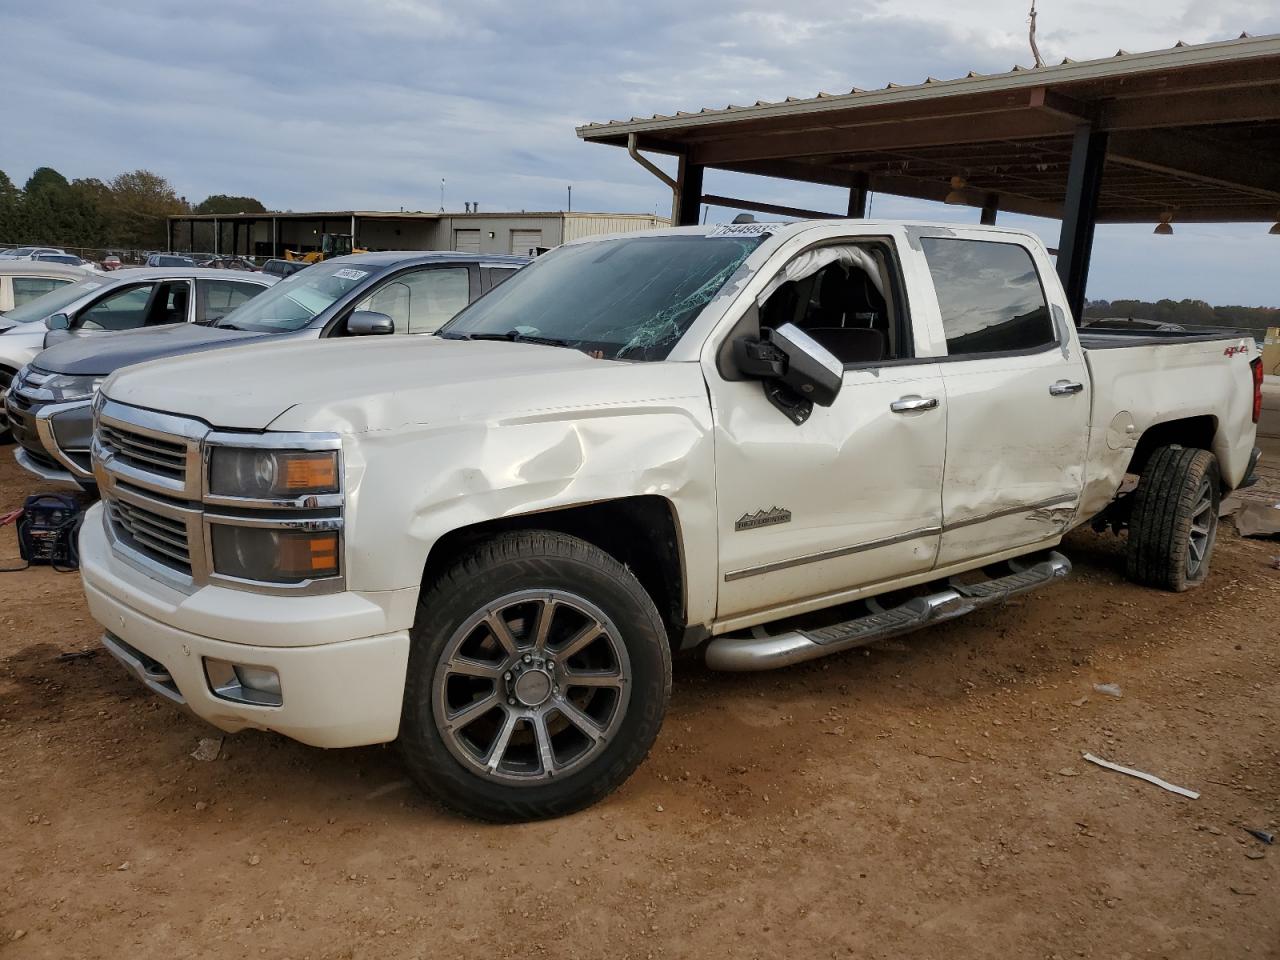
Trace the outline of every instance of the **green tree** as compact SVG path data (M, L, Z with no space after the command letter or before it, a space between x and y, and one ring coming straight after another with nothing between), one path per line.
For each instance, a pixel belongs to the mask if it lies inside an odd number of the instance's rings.
M194 207L192 212L196 214L227 214L250 213L263 213L267 210L260 201L252 197L221 195L211 195Z
M23 222L23 194L4 172L0 170L0 243L20 243L25 237L25 230Z
M23 200L24 226L28 242L43 243L70 243L69 237L75 234L77 217L71 186L63 175L48 167L40 167L33 172L23 189Z
M111 193L111 219L110 243L132 249L162 248L166 241L167 217L188 212L188 204L178 196L166 179L150 171L138 170L119 175L111 181L109 188Z

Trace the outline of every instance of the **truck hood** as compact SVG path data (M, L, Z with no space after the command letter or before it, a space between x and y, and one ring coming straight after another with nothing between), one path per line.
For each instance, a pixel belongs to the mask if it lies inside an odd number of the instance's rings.
M577 409L692 396L706 402L705 387L695 364L625 363L593 359L578 350L522 343L448 340L432 336L390 336L310 341L289 340L173 358L120 370L103 385L103 393L112 400L155 410L198 418L217 428L255 430L321 430L355 433L393 429L410 424L440 424L481 421L539 411Z
M157 359L240 344L250 340L268 339L276 335L181 323L112 333L95 336L72 336L51 346L40 355L39 368L58 374L105 376L122 367Z

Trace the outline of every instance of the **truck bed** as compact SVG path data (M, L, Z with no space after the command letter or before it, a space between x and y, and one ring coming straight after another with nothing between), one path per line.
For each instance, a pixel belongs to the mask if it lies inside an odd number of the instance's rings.
M1091 330L1086 326L1078 332L1081 345L1087 350L1111 349L1164 344L1185 344L1218 341L1233 341L1241 339L1254 339L1253 332L1245 330L1236 331L1226 330L1147 331L1141 330Z

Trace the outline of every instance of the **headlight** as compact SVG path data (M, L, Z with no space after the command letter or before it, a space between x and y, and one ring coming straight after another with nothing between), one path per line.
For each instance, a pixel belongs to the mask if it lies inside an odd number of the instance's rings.
M254 581L285 584L339 576L339 534L337 530L280 529L255 526L230 525L213 522L211 526L214 571L219 575Z
M337 451L269 450L248 448L214 447L211 452L209 475L209 493L213 495L253 499L291 499L300 496L340 492Z
M105 378L100 376L84 375L69 375L57 374L52 376L42 384L39 389L50 392L56 401L70 401L91 399L97 392Z

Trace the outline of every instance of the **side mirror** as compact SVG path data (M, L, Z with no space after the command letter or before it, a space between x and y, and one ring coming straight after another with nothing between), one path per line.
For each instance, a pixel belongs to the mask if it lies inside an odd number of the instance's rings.
M734 357L739 370L748 377L777 382L788 388L799 398L821 406L831 406L840 392L843 382L843 365L836 356L795 325L789 323L775 329L761 328L759 339L746 337L734 342Z
M64 330L69 330L71 327L71 321L69 317L66 313L56 313L46 318L45 323L46 328L51 331Z
M347 327L348 334L357 336L394 334L395 330L394 320L390 316L379 312L363 310L357 310L352 313L348 320Z

